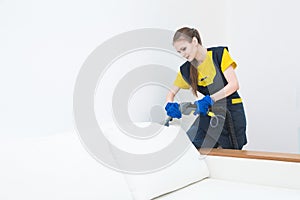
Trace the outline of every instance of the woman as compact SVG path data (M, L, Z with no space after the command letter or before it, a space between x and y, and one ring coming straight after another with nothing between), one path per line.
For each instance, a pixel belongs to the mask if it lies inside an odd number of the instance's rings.
M194 95L198 98L197 92L203 93L204 97L194 102L197 108L194 114L199 115L189 130L188 134L196 148L207 147L235 148L240 149L247 143L246 132L246 119L241 98L237 92L239 88L238 80L234 71L237 65L230 56L226 47L215 47L207 49L203 47L199 33L196 29L185 27L176 31L173 40L173 46L187 61L181 66L173 86L170 90L167 96L167 104L165 108L167 115L173 118L181 118L181 114L179 104L173 101L175 96L180 89L191 89ZM227 111L227 117L232 116L231 124L223 123L221 129L212 128L212 122L214 118L220 124L220 117L224 119ZM233 140L230 136L231 125L233 125L236 145L234 146ZM222 115L217 114L217 119L208 115L210 110L216 113L224 111Z

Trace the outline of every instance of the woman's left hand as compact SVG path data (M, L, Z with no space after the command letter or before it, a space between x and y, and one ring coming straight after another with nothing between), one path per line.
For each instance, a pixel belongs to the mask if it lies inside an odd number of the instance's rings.
M195 105L197 105L197 108L195 112L194 111L194 115L200 114L201 115L206 115L208 112L209 107L211 107L214 103L213 99L208 95L203 98L194 102Z

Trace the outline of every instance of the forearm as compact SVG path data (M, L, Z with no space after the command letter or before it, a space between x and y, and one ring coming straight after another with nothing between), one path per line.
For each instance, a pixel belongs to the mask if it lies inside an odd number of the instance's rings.
M166 100L166 102L173 102L174 100L175 94L171 92L170 91L167 95Z
M235 82L231 82L227 84L224 88L212 95L211 96L211 97L213 100L215 102L224 98L225 98L233 93L239 89L239 85L237 81Z
M175 86L173 86L169 91L166 98L166 102L173 102L174 100L174 98L177 93L180 89L179 87Z
M230 66L225 70L224 75L227 81L227 85L226 85L219 91L212 95L211 96L211 97L213 100L215 102L224 98L225 98L233 93L239 89L239 83L235 73L232 67Z

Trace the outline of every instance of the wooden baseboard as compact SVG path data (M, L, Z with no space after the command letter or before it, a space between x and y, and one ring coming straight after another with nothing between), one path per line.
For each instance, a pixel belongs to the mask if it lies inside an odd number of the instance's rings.
M223 149L218 149L212 148L214 149L199 149L199 152L204 155L219 156L232 157L243 158L254 159L273 160L279 161L294 162L299 162L300 164L300 154L281 153L269 152L253 151L243 150Z

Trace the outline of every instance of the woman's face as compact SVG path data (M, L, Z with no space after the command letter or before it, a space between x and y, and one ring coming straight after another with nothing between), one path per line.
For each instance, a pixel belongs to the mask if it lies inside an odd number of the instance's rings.
M197 42L195 43L193 39L192 42L188 42L187 40L181 39L174 42L173 45L177 52L179 53L190 62L194 60L196 56L197 50L197 45L196 47Z

